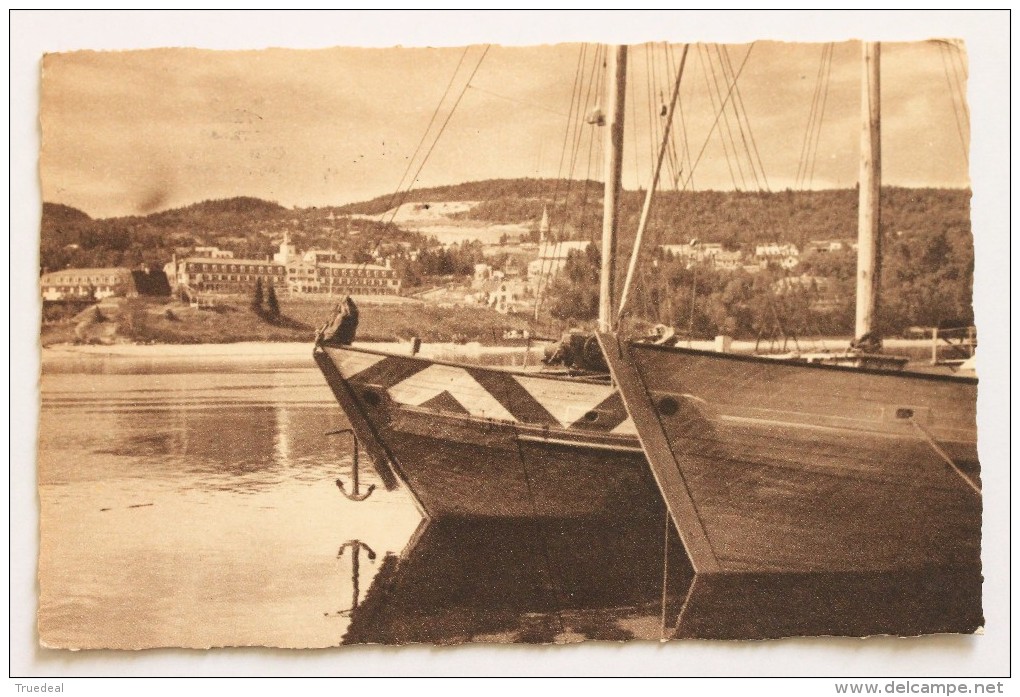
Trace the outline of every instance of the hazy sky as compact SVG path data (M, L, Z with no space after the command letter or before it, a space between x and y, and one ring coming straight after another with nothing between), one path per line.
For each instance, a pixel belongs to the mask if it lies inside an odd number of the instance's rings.
M431 133L444 119L486 49L468 48L353 49L222 51L183 49L49 54L44 61L41 114L43 145L41 168L44 200L73 205L96 217L143 213L212 198L249 194L295 206L342 204L393 192L452 76L453 85ZM417 187L489 178L557 175L581 44L529 48L493 47L487 52L441 138L421 172ZM965 113L954 109L947 71L966 80L963 47L924 43L882 44L883 183L912 186L967 186ZM770 189L794 187L824 44L755 43L737 85ZM860 43L835 43L812 187L847 187L856 184L860 116ZM732 189L737 161L723 156L723 120L709 138L717 113L707 86L722 54L714 47L691 46L681 90L688 144L693 157L708 143L692 177L695 188ZM650 177L649 113L654 123L670 87L664 47L632 47L624 183L630 189ZM750 45L723 46L735 70L740 66ZM584 132L576 173L587 174L588 134ZM730 113L730 127L738 146L744 142ZM591 47L585 54L585 76L594 64ZM674 71L681 47L673 46Z

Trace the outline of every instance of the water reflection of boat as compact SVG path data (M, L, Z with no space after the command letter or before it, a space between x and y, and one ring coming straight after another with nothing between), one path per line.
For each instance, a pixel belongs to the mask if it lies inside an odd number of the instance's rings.
M469 641L560 643L584 640L660 639L663 621L663 562L662 517L642 521L612 522L584 518L529 520L449 518L425 523L416 541L401 556L387 555L363 600L352 614L343 644L459 643ZM666 635L671 636L691 574L675 532L672 537L666 599Z

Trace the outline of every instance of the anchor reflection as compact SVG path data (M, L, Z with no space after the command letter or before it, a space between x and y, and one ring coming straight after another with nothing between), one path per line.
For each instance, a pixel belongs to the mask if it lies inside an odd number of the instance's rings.
M349 617L358 610L359 604L361 598L360 583L361 570L360 566L361 558L361 551L365 550L368 562L374 562L377 557L376 552L366 544L358 540L349 540L340 546L337 553L337 559L341 561L346 550L351 549L351 599L349 608L337 610L333 613L324 613L336 617Z
M447 519L422 523L403 555L386 554L365 596L359 601L357 572L352 577L354 593L348 630L342 640L344 644L377 643L389 644L420 643L446 644L477 641L532 643L564 643L583 640L659 639L670 636L693 573L675 530L661 519L616 521L581 519L557 520ZM351 543L355 560L362 544Z

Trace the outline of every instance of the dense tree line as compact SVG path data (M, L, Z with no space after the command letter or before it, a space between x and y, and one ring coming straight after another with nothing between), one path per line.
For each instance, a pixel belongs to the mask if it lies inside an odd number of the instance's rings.
M376 214L385 211L391 196L342 207L290 209L259 199L243 197L202 203L152 214L96 220L70 207L47 203L42 207L41 270L71 267L162 265L176 252L185 252L197 245L215 245L244 258L264 258L273 253L285 230L298 248L336 249L350 262L370 262L373 252L392 257L408 288L425 283L431 277L467 276L483 258L479 244L442 249L435 241L378 220L346 217L351 213ZM778 329L790 333L851 333L853 318L855 253L803 254L793 274L825 279L821 282L777 284L790 274L773 268L757 274L684 267L678 261L646 255L635 298L634 315L639 321L662 322L700 334L766 335ZM909 326L972 322L973 249L968 190L883 188L882 193L883 268L882 331L894 334ZM857 191L848 189L821 191L743 192L660 192L653 206L647 248L697 239L751 252L756 242L792 242L803 250L806 242L815 239L850 239L856 236ZM473 182L412 192L414 201L472 200L480 203L459 217L490 223L536 223L547 209L553 238L597 239L601 228L601 183L592 181L573 182L533 179ZM598 253L595 248L574 257L546 295L545 307L562 320L592 319L597 309ZM624 191L621 205L620 248L630 250L644 192ZM414 259L409 250L422 250Z
M708 338L720 334L753 339L831 335L851 336L854 332L856 251L849 250L807 256L800 268L793 272L774 266L755 272L719 270L706 265L691 265L670 255L654 254L642 266L628 306L628 321L637 325L665 324L695 338ZM973 322L971 298L973 256L954 251L945 234L899 236L885 246L878 330L884 336L898 336L913 326L966 326ZM600 258L598 248L593 244L584 252L574 252L548 290L547 306L552 317L567 322L589 322L597 317Z

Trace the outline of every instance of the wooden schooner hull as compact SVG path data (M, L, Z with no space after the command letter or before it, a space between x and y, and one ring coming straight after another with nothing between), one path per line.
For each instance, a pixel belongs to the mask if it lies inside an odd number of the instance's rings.
M663 503L619 393L607 383L437 362L412 356L391 355L343 346L317 348L315 357L340 404L388 484L392 486L391 467L429 517L466 516L509 518L560 518L602 516L643 516Z
M976 381L964 378L811 365L632 343L619 343L609 334L599 337L696 574L676 632L681 636L740 638L808 633L881 633L973 632L981 625L981 501L976 443ZM852 608L862 602L881 609L872 617L854 617ZM720 616L740 621L719 623Z

